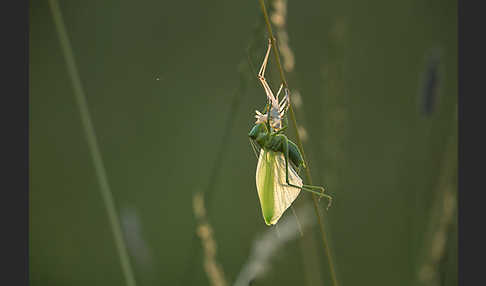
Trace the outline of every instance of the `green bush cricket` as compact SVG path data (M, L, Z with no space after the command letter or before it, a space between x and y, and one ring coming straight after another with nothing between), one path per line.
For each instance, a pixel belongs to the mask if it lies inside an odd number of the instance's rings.
M282 133L287 127L287 112L290 103L289 92L285 87L285 95L280 102L278 98L283 88L283 82L281 85L275 97L264 76L266 67L271 49L271 41L269 40L268 48L262 65L258 74L258 78L262 85L267 96L268 102L265 107L266 113L262 113L257 110L255 116L257 120L249 133L250 142L255 154L258 158L258 162L256 172L256 185L264 219L267 225L275 225L285 211L293 202L297 197L301 190L307 191L315 194L321 197L326 197L329 202L327 208L329 208L332 202L332 197L324 193L324 188L319 186L305 185L295 169L300 171L301 167L307 168L298 147ZM256 154L259 147L260 149L259 155Z

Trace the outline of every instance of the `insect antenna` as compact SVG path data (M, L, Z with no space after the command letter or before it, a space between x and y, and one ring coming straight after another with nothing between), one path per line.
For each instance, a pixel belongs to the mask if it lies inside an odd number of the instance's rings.
M256 145L249 137L249 141L253 151L255 155L255 156L257 160L259 156L258 155L259 153L258 146L256 146Z

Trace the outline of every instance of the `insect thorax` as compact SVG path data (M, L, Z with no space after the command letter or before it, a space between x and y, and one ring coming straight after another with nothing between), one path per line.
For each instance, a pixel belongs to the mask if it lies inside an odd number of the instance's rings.
M272 134L268 132L268 129L265 123L259 123L252 128L249 133L249 137L257 143L259 147L265 150L271 150L277 152L285 153L284 146L286 140L288 143L288 152L290 161L298 168L300 166L304 164L302 156L296 144L289 140L284 135L280 134Z

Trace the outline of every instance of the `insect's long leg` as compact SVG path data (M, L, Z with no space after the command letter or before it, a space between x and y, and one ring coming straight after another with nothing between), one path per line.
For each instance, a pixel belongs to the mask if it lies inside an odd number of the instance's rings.
M263 76L259 76L259 79L264 89L268 99L270 101L270 105L273 109L274 108L278 109L278 101L276 100L270 87Z
M268 62L268 58L271 50L271 41L269 38L269 43L267 51L263 62L262 65L258 74L258 78L261 83L270 102L271 107L279 109L278 108L278 102L275 98L271 89L266 80L264 76L266 68Z
M289 89L285 88L285 95L282 99L280 103L278 105L278 112L280 125L283 126L284 124L282 119L283 119L287 110L289 106L289 101L288 90ZM280 87L276 95L276 101L278 102L280 94L284 85L285 84L281 83ZM283 129L281 126L280 129Z
M327 210L331 206L333 198L331 196L324 193L325 191L326 190L322 187L321 186L305 185L304 183L302 188L306 188L310 190L315 189L321 190L321 192L317 192L313 191L311 192L316 193L321 197L326 197L328 200Z
M324 188L319 186L305 185L305 184L301 187L294 185L290 183L289 178L288 172L289 168L288 163L289 159L289 155L288 140L285 136L281 136L284 138L284 147L283 145L285 161L286 169L286 183L290 186L298 188L302 190L310 192L315 194L321 197L326 197L328 200L327 210L331 206L332 202L332 197L324 193L325 189ZM314 189L318 189L322 191L320 192L314 191Z
M278 101L279 95L280 94L283 87L283 83L282 82L276 95L277 102Z
M286 116L282 116L282 127L278 132L277 130L277 134L282 132L283 131L288 128L287 116L286 118Z
M284 96L279 104L282 108L282 105L287 98L289 97L288 88L285 88L285 96ZM283 83L282 83L280 88L281 89L283 85ZM279 94L280 92L280 91L279 89Z
M259 77L264 77L264 75L266 67L268 60L269 55L271 50L271 39L269 39L269 42L266 54L263 62L262 65L258 74Z
M281 117L283 117L285 113L288 109L290 104L290 100L288 90L289 89L285 88L285 96L284 96L279 104L279 113ZM278 100L278 95L277 98Z

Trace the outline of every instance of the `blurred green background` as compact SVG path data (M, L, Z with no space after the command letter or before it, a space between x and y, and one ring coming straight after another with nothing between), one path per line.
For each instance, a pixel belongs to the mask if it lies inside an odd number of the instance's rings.
M192 207L193 194L205 191L208 217L217 246L216 257L230 286L249 257L254 240L264 231L275 231L264 224L255 187L256 160L246 137L254 122L254 110L263 106L265 95L252 70L259 67L266 48L267 35L258 1L59 1L118 212L138 285L211 285L204 269L201 242L195 234L197 225ZM369 1L285 1L288 44L295 58L295 67L286 75L292 92L303 103L295 108L299 124L306 130L305 150L315 184L323 185L334 198L334 205L326 212L326 200L319 202L340 285L457 285L457 221L456 216L457 150L457 3L449 0ZM30 1L30 285L124 285L124 279L75 99L48 1ZM319 227L315 224L303 235L279 248L267 272L252 285L332 285L327 260L320 241ZM272 54L267 75L272 87L276 90L279 78ZM424 91L424 81L438 74L437 91ZM436 72L428 72L429 59L438 53L441 57ZM300 207L311 201L311 195L302 192L295 204ZM434 98L433 109L424 113L423 100ZM271 2L266 2L271 14L282 10Z

